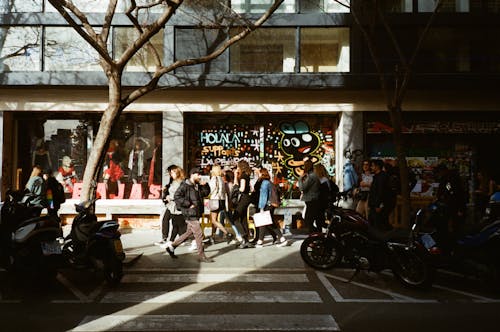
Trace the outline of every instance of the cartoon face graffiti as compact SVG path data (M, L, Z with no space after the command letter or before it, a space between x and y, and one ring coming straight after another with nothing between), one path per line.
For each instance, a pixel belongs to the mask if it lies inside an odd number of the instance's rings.
M294 174L297 174L296 169L300 168L303 164L304 159L308 158L315 163L320 159L314 154L320 146L320 140L316 133L311 132L307 123L300 121L293 123L282 123L280 126L280 130L282 134L282 138L280 144L281 149L288 157L286 160L286 164L290 169L294 170Z

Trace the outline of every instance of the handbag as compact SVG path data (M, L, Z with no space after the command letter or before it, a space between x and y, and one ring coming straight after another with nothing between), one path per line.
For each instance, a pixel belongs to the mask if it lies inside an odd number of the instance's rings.
M269 210L265 210L254 214L253 217L254 223L256 227L266 226L267 225L271 225L273 222L270 211Z
M215 211L219 210L219 199L209 199L208 206L210 211Z

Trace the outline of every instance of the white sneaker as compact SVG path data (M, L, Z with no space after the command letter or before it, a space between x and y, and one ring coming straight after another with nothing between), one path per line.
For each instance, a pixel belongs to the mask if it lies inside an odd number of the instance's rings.
M259 239L255 245L255 248L262 248L263 246L263 241L260 240Z
M166 249L167 247L172 248L172 241L167 241L159 245L162 249Z
M196 242L193 241L191 244L191 246L187 249L190 251L194 251L198 249L197 246Z
M280 243L279 243L275 246L280 247L284 247L288 245L288 241L283 237L280 238Z

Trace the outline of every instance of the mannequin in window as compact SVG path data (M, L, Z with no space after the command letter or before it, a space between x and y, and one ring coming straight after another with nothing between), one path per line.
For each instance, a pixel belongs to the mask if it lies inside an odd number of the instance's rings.
M37 165L41 167L42 171L46 171L53 168L52 167L51 160L49 152L46 146L46 142L43 139L39 138L41 139L37 139L32 157L32 165Z
M105 158L105 162L103 172L103 180L106 185L106 187L108 194L118 194L118 186L120 183L120 179L123 177L124 173L121 166L122 157L119 150L119 143L117 139L112 139L109 144L108 150L107 150Z
M145 167L146 163L144 157L144 151L148 149L150 145L146 139L140 137L135 140L134 144L134 148L130 151L129 155L128 166L128 172L129 178L134 184L143 182L143 178L145 174Z
M73 194L74 183L78 180L76 173L72 164L72 159L68 156L64 156L62 159L61 167L58 168L58 172L56 177L57 181L63 185L64 191L67 194Z

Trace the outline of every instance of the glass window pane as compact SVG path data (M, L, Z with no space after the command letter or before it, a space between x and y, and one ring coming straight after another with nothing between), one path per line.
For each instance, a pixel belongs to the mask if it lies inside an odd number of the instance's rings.
M235 12L240 13L263 13L267 11L273 2L273 0L231 0L231 7ZM295 13L295 0L285 0L281 5L274 13Z
M233 73L243 72L266 73L289 72L294 72L296 52L295 47L295 29L287 28L261 28L256 30L244 39L232 47L230 51L231 56L230 67ZM235 35L238 31L235 29L230 32Z
M40 50L41 28L37 27L9 27L7 28L0 28L0 41L3 41L3 47L0 47L0 72L5 71L40 71Z
M350 70L349 65L349 28L301 28L300 58L300 72L305 72L309 73L316 72L347 72Z
M411 12L413 11L413 0L385 0L381 2L380 3L382 7L385 12L392 12L396 13Z
M100 71L102 70L99 64L99 57L97 52L75 31L71 28L55 27L46 27L45 47L44 62L46 71Z
M73 4L82 12L97 13L106 13L109 1L95 0L72 0ZM130 0L118 0L116 10L117 14L119 12L123 13L129 8L130 4ZM157 1L155 0L136 0L137 7L138 6L146 5L152 3ZM56 9L50 4L48 0L46 0L45 12L56 12ZM162 5L158 5L149 10L152 12L161 12L166 7Z
M441 7L440 12L469 12L469 0L443 0ZM418 0L418 12L433 12L435 8L437 1L435 0Z
M224 29L176 29L175 34L175 40L176 60L180 60L205 56L217 49L221 44L227 40L227 35ZM177 73L183 72L186 73L200 73L204 72L209 73L227 73L228 71L227 64L228 50L215 59L207 63L191 66L186 66L176 70Z
M42 12L42 4L43 0L0 0L0 13L4 13L37 12Z
M486 3L486 9L488 12L492 12L496 13L500 12L500 0L487 0Z
M420 72L432 73L433 72L469 72L471 69L471 43L472 37L470 31L458 30L447 28L432 28L430 32L425 39L418 57L417 58L417 70Z
M311 12L317 13L321 12L330 13L346 13L350 12L349 5L350 7L350 0L345 0L339 1L343 4L340 4L333 0L301 0L300 3L300 11L303 13L313 13Z
M126 71L143 72L149 71L151 72L155 70L156 62L156 58L153 51L146 44L142 49L137 52L127 65L125 69ZM118 59L126 49L129 46L138 38L139 34L137 30L133 28L114 28L114 49L115 59ZM160 61L163 61L164 52L163 45L163 40L164 30L162 30L150 39L151 42L158 55Z

